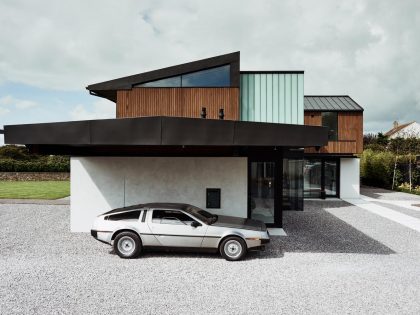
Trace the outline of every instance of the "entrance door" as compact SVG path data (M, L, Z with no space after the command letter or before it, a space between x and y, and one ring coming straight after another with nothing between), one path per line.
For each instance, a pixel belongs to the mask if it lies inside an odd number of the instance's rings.
M276 162L251 161L250 164L250 179L249 177L250 185L250 192L249 196L250 200L250 218L260 220L267 224L272 225L279 224L278 216L280 215L280 221L281 217L280 211L276 211L276 206L277 202L275 202L277 192L276 187Z

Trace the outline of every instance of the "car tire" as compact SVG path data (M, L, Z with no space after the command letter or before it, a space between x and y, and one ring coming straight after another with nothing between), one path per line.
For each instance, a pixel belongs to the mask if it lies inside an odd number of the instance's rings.
M229 261L236 261L240 260L245 256L247 251L247 247L246 243L242 238L234 236L230 236L232 237L228 237L223 240L220 246L220 253L222 257Z
M122 232L117 235L114 240L114 244L113 245L115 253L121 258L128 259L137 257L141 253L142 247L141 240L138 235L132 232Z

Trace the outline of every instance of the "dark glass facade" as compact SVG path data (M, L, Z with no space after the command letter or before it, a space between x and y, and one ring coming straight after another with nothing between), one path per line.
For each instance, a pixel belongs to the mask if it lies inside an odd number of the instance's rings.
M250 194L251 200L250 205L251 209L251 218L256 219L268 224L275 224L275 219L274 215L275 211L274 205L275 197L275 174L276 162L262 162L256 161L250 163Z
M225 65L218 67L212 68L177 76L158 80L135 85L135 87L230 87L230 65Z
M339 197L339 158L324 157L320 158L305 157L303 171L304 198L311 198Z
M282 210L303 210L303 150L291 151L289 150L284 153L283 161L282 184Z

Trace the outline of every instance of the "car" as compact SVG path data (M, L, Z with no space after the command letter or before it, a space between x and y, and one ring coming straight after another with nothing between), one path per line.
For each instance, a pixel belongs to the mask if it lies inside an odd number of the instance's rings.
M154 249L166 249L219 252L226 260L235 261L242 259L249 250L261 250L271 240L265 224L261 221L236 217L216 215L190 204L170 203L146 203L115 209L98 216L94 223L90 234L97 240L111 245L118 256L122 258L136 258L143 250Z

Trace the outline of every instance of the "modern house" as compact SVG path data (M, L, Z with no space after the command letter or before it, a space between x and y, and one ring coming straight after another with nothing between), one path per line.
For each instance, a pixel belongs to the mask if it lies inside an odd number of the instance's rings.
M5 143L24 144L33 152L48 154L66 154L71 156L71 231L88 231L95 216L112 208L156 201L190 203L215 213L260 219L272 226L282 226L282 211L287 210L303 210L304 198L346 197L354 198L359 196L359 160L357 156L362 151L363 109L348 96L304 96L304 71L240 71L240 52L228 54L94 84L87 87L91 95L105 98L116 103L116 119L5 126Z
M400 138L419 138L420 136L420 124L415 121L414 121L407 123L401 124L397 122L399 121L394 121L393 126L393 128L386 132L384 135L391 139Z

